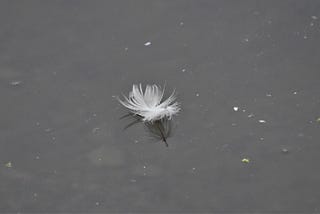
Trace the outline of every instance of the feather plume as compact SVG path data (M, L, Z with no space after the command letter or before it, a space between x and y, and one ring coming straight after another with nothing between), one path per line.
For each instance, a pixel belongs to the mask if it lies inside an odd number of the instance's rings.
M164 89L162 89L156 85L147 85L144 92L141 84L137 85L134 84L132 90L127 98L123 94L124 100L118 99L119 102L124 106L129 109L129 111L136 115L141 116L144 122L152 122L166 118L170 120L173 115L177 114L180 110L179 103L175 102L176 98L175 91L165 100L161 103L164 93Z

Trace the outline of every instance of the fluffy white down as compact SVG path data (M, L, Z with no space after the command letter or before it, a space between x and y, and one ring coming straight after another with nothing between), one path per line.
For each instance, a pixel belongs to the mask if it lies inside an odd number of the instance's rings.
M163 90L155 84L146 86L145 92L143 92L141 84L139 86L134 84L132 90L129 94L129 97L124 96L124 101L118 98L119 102L133 113L142 117L143 121L150 122L156 121L166 117L166 118L171 119L173 115L179 112L180 110L179 104L176 102L174 102L176 98L175 91L165 100L161 103L164 93L164 88Z

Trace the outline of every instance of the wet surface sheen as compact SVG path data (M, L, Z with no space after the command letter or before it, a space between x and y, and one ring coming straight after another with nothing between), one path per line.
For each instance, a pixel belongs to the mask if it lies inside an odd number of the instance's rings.
M320 114L319 110L320 2L295 0L271 1L143 1L31 1L0 1L0 8L0 143L0 212L209 212L320 212L319 178L319 138ZM137 123L124 130L133 118L118 119L128 112L114 99L114 96L128 93L134 83L166 85L168 94L175 88L183 110L173 121L172 136L167 139L169 147L152 135L145 125Z

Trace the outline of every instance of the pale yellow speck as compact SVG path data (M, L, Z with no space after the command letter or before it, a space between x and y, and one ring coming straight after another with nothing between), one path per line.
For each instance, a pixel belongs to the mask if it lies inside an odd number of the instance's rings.
M244 163L249 163L250 161L251 160L247 158L243 158L242 161Z
M10 168L12 167L12 164L13 163L9 162L5 164L5 167Z

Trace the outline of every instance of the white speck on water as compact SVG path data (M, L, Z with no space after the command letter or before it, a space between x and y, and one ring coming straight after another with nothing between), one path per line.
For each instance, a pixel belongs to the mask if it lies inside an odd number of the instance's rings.
M272 97L272 95L273 94L269 93L265 95L268 97Z
M182 26L184 25L184 22L180 22L179 25Z
M266 123L266 121L261 119L260 118L259 123Z
M47 128L46 130L45 128L45 132L51 132L53 130L51 128Z
M310 24L311 27L315 25L314 24L312 21Z
M294 95L298 94L297 93L297 91L293 92Z
M134 143L139 143L139 141L138 140L134 140Z
M101 204L98 202L96 202L95 205L98 206Z
M248 117L249 118L253 117L255 115L253 114L249 114Z
M317 20L319 18L316 16L312 16L310 17L314 20Z
M260 137L260 140L263 141L265 139L262 137Z
M146 169L146 166L143 166L144 169Z
M36 122L36 126L40 126L40 122Z
M244 39L245 42L249 42L249 39L247 38Z
M41 158L38 156L36 156L35 159L39 160Z
M244 110L243 108L242 112L246 112L245 108Z
M305 35L302 37L305 39L309 38Z
M23 82L21 81L12 81L10 84L13 86L17 86L21 84Z
M235 123L230 124L233 126L234 126L238 125Z
M147 42L143 45L146 46L150 46L151 44L151 42Z
M134 183L138 180L135 179L130 179L130 182Z
M191 169L194 171L197 169L194 167Z
M37 193L33 193L33 197L38 197L38 194Z
M5 166L5 167L10 168L12 168L12 162L10 161L6 163Z
M126 47L124 49L125 51L129 51L127 50L130 48Z
M284 148L282 148L281 152L284 153L288 153L290 151L288 149Z
M240 108L236 106L234 107L233 108L234 111L238 111L239 109Z
M52 140L55 141L56 139L56 137L52 137Z
M186 70L184 67L181 71L184 73Z
M198 93L196 93L196 96L199 97L201 95Z

